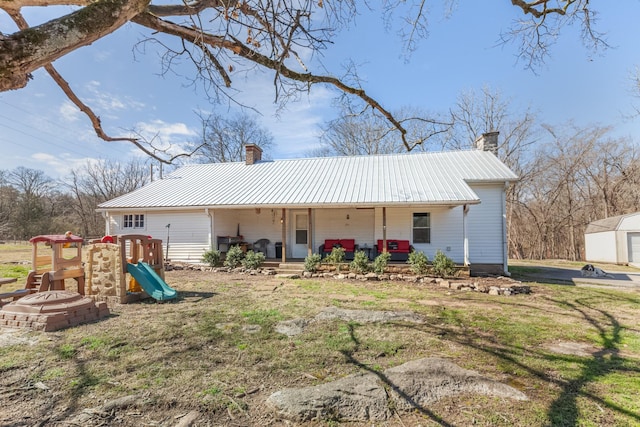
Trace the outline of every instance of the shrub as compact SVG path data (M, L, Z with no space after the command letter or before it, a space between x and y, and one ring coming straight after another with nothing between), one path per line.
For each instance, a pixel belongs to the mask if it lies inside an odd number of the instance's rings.
M321 262L321 255L319 254L311 254L306 257L304 261L304 270L308 272L316 272Z
M335 266L337 271L340 271L340 264L345 261L344 260L345 256L345 252L344 248L340 247L334 247L331 253L326 257L326 261L330 264L334 265Z
M361 274L365 273L369 271L369 260L367 254L363 251L356 251L353 261L349 265L351 271Z
M376 274L380 274L384 273L385 270L391 257L391 254L387 252L383 252L378 255L374 260L373 265L373 270Z
M436 275L443 277L452 276L456 274L455 263L440 250L438 250L435 255L433 261L433 270Z
M251 250L246 253L245 257L241 261L242 265L247 269L252 270L259 268L262 263L263 263L265 259L265 255L261 252L255 252Z
M421 251L415 251L415 250L411 252L410 251L407 262L411 267L411 269L415 274L422 275L427 274L429 267L429 261L427 256Z
M227 253L225 258L224 265L231 268L234 268L241 264L244 257L244 253L238 244L230 247Z
M202 261L206 263L212 267L214 267L219 264L221 257L221 255L220 251L211 249L203 254Z

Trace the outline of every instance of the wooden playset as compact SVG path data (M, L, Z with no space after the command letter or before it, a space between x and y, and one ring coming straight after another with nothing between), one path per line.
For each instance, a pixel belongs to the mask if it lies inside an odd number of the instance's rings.
M68 232L64 235L43 235L32 238L32 269L28 274L24 289L0 294L0 326L23 327L47 331L55 330L99 319L109 314L107 302L126 303L150 296L159 301L174 299L178 293L165 283L161 240L142 235L107 236L88 245L83 256L82 238ZM74 279L77 284L77 293L64 288L66 279ZM126 279L127 272L132 276L127 290ZM3 305L3 299L10 299L14 301ZM16 280L10 279L0 283L8 283Z
M65 290L64 279L75 279L77 283L77 292L84 296L84 268L82 264L82 238L68 232L63 235L40 235L29 240L32 245L32 261L31 269L27 277L24 289L20 289L10 292L0 294L0 306L2 306L2 300L9 299L15 300L33 293L54 290ZM49 253L43 254L45 248Z

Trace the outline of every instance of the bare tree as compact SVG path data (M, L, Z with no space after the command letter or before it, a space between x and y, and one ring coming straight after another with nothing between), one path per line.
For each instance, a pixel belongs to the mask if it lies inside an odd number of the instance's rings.
M5 238L12 237L15 235L11 233L11 222L14 210L17 204L18 192L10 184L8 178L10 171L0 170L0 237Z
M97 206L101 203L137 189L149 181L149 176L146 166L140 160L134 160L124 163L111 160L101 160L97 162L88 162L82 167L71 171L70 175L65 178L65 186L68 190L71 201L68 206L73 210L69 214L69 218L74 218L74 222L78 224L78 232L85 236L98 236L104 231L104 221L96 211Z
M535 113L530 108L520 109L513 105L512 100L506 97L498 90L485 85L480 91L468 90L461 93L451 111L453 125L448 132L441 135L442 147L448 149L469 149L474 147L476 141L483 133L491 131L499 131L498 148L498 156L517 173L520 172L521 165L530 148L537 140L540 129L536 124L537 118Z
M638 186L640 182L637 148L628 140L608 137L612 129L597 126L581 127L568 125L557 128L546 126L547 142L539 146L530 165L530 172L525 180L519 184L518 197L512 200L510 224L510 232L513 236L510 245L511 256L527 258L560 258L576 260L583 258L584 250L583 236L586 225L593 220L637 211L640 206Z
M344 156L367 155L397 153L406 151L406 148L389 123L366 108L358 110L352 103L342 103L341 108L341 115L336 119L326 122L322 129L319 148L309 153L318 156ZM423 150L429 149L429 142L437 135L447 132L452 124L445 119L437 119L437 114L430 114L417 108L405 107L393 113L402 122L411 138L415 140L423 139L419 146Z
M215 163L245 161L245 152L244 148L246 144L257 144L266 154L273 145L273 138L269 131L260 125L255 118L245 113L227 117L217 113L213 113L206 117L201 116L202 126L202 136L195 146L195 159L200 162Z
M193 83L199 82L212 99L227 99L233 103L232 76L258 68L272 72L276 102L281 104L318 84L331 86L341 94L358 100L374 114L385 120L407 150L412 150L428 140L430 134L413 136L409 130L415 118L400 118L385 108L362 87L353 67L342 77L311 72L304 58L309 52L314 61L319 62L322 51L333 42L338 31L351 24L360 7L374 7L367 3L306 0L295 2L268 0L252 0L240 2L195 0L184 2L153 4L148 0L4 0L0 6L16 23L18 32L0 35L0 90L17 89L26 86L34 70L43 66L72 102L88 116L98 136L107 141L129 141L160 161L169 163L176 158L138 137L112 137L104 132L100 118L74 92L72 87L52 65L55 60L83 46L87 46L130 22L146 28L148 36L143 42L156 44L161 49L164 69L167 73L175 62L191 61L195 74L189 79ZM518 19L501 35L505 41L520 43L520 56L530 68L534 68L544 61L561 30L575 23L581 24L583 42L594 51L607 47L606 39L595 28L597 13L589 0L511 0L512 5L524 11L525 19ZM385 18L383 25L389 29L396 22L407 53L415 49L418 41L428 35L429 2L420 0L407 2L385 1L381 6ZM23 7L73 5L80 8L31 28L21 13ZM456 1L443 0L446 9L451 10Z
M349 24L356 11L355 2L327 2L311 0L296 2L283 2L271 0L237 2L196 0L155 5L148 0L6 0L0 5L13 19L19 30L12 34L3 34L0 38L0 90L18 89L25 86L34 70L43 66L72 102L89 117L98 136L107 141L131 141L151 156L167 163L174 160L138 138L108 136L102 128L102 123L89 106L84 103L52 65L53 61L83 46L87 46L129 22L145 27L149 36L143 42L154 43L163 50L163 65L168 72L176 61L189 60L195 67L191 82L200 82L211 99L228 99L233 103L232 75L259 67L272 73L276 102L283 103L318 84L331 86L341 93L360 99L367 107L386 120L409 150L422 143L425 138L409 139L405 126L363 89L357 79L348 84L346 79L311 72L302 55L321 52L331 42L340 28ZM81 8L31 28L20 11L24 6L75 5ZM410 25L416 29L427 18L422 15Z
M51 197L56 189L56 183L42 171L22 167L18 167L8 173L7 180L8 184L17 192L16 204L13 209L11 220L12 233L17 237L23 239L29 238L35 235L46 233L49 229L52 217L51 206Z
M519 43L519 58L525 62L526 66L533 69L540 66L550 54L550 49L557 40L562 30L575 24L580 26L583 43L590 51L595 52L609 47L604 34L596 30L597 13L590 0L511 0L512 4L524 11L525 19L516 20L509 29L502 34L502 39L506 42L512 42Z

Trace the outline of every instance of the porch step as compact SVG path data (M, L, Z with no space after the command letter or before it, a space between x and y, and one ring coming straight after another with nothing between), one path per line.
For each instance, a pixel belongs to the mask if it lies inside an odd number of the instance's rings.
M275 270L280 274L296 274L301 275L304 271L304 264L296 262L288 262L286 263L279 263Z

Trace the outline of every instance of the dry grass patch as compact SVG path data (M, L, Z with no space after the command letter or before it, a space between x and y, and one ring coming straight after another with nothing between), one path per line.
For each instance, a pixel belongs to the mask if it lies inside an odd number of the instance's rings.
M632 425L640 423L637 391L640 387L640 372L637 361L640 356L640 294L633 292L534 284L532 295L498 296L469 292L458 292L421 284L319 280L294 280L192 271L167 271L167 282L180 292L177 301L160 304L150 301L111 307L112 316L98 322L48 334L29 334L38 341L18 342L0 347L0 384L3 408L0 424L17 423L35 424L40 419L60 423L109 400L138 395L135 406L106 414L103 422L126 426L175 424L185 414L197 410L201 425L275 425L279 422L263 403L277 389L319 384L365 370L380 371L421 357L441 357L522 390L531 400L527 402L504 402L499 399L473 395L441 401L418 413L402 413L390 425L595 425ZM366 324L339 320L310 323L301 335L288 337L274 331L277 321L312 317L331 305L346 309L365 310L413 311L425 320L422 324L399 322ZM598 350L587 355L564 354L551 350L552 343L577 342ZM338 425L339 421L310 423L317 426Z

